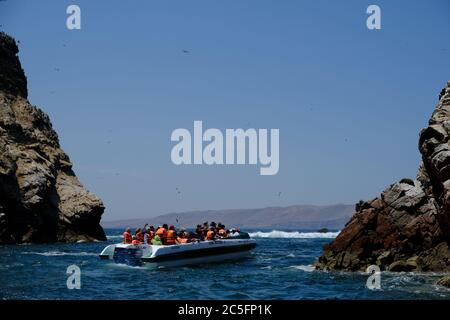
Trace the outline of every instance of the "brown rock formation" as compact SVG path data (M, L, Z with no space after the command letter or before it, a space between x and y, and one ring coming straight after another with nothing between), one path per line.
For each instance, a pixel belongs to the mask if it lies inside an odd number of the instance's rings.
M388 187L379 197L366 202L362 201L356 205L356 212L336 239L324 247L324 253L317 261L316 268L354 271L364 270L370 265L378 265L382 270L399 271L450 271L450 101L450 80L439 96L439 102L430 120L427 128L420 131L419 148L422 159L416 180L404 179Z
M15 41L4 33L0 33L0 243L47 242L61 241L70 242L82 240L105 240L105 234L99 224L104 208L101 200L83 188L72 170L72 165L68 157L60 147L57 134L53 129L48 116L42 111L27 101L27 82L18 57L18 49Z

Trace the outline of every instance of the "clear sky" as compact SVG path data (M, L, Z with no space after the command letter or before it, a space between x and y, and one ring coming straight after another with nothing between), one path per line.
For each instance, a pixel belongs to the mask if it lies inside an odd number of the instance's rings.
M101 197L107 207L104 220L147 217L169 212L205 209L246 208L308 204L352 203L377 196L386 186L403 177L415 177L420 159L417 144L419 130L425 126L437 102L438 94L450 76L450 1L268 1L264 0L144 1L46 1L0 0L0 28L20 41L20 58L28 78L29 100L49 114L62 144L74 164L74 170L87 188ZM194 120L202 120L205 128L280 128L280 170L276 176L259 176L259 166L176 166L170 161L171 133L176 128L192 129ZM75 3L81 7L82 30L66 29L66 7ZM366 9L371 3L381 6L382 30L368 30Z

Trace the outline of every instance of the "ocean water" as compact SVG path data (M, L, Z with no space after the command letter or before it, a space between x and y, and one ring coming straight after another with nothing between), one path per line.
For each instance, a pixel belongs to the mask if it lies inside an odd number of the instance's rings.
M314 271L312 264L322 251L322 247L339 233L333 232L322 234L314 232L260 231L250 232L259 244L249 257L238 261L168 269L153 270L142 267L131 267L101 260L97 256L107 244L121 241L121 230L113 229L107 231L109 241L92 243L40 245L0 245L0 299L151 299L361 299L450 299L450 290L434 284L443 274L433 273L420 274L410 273L395 273L383 272L381 276L381 289L373 291L366 288L367 274L360 273ZM67 267L74 264L81 268L81 289L67 289Z

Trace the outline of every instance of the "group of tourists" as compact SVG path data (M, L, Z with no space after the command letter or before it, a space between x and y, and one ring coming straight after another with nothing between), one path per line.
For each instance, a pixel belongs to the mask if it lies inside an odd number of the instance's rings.
M146 224L143 229L137 228L133 236L131 228L127 228L123 234L123 242L126 244L140 245L138 244L159 245L170 245L209 240L222 239L228 237L231 232L221 223L210 222L212 223L205 222L205 223L197 225L195 233L187 232L183 227L176 230L174 226L165 224L156 228L154 226Z

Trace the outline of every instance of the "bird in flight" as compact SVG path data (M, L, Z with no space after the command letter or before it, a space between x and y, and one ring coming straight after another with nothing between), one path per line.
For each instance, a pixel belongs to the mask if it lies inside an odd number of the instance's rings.
M188 50L182 50L182 52L186 54L191 52Z

